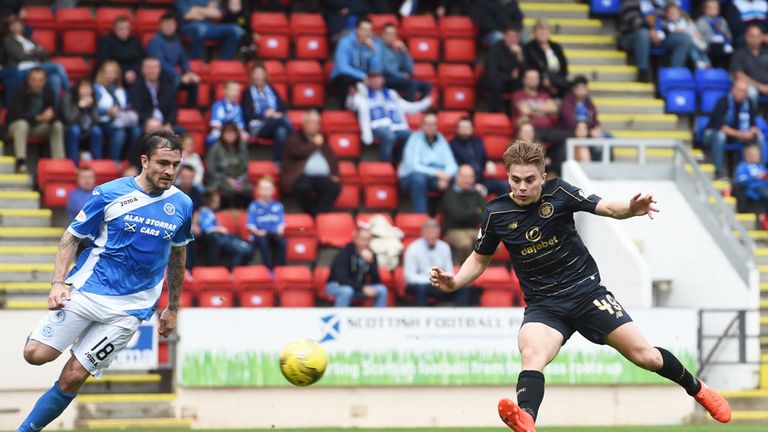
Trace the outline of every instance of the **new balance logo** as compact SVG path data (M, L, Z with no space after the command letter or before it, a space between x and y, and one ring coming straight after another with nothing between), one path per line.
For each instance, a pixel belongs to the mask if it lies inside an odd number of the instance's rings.
M34 423L30 422L29 427L30 425L30 429L32 429L34 431L40 431L44 428L42 427L37 427Z
M522 393L527 391L527 388L522 388L516 392L517 397L518 396Z

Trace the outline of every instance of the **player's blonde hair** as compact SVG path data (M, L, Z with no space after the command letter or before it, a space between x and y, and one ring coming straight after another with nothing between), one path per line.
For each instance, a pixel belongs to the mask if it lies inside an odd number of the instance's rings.
M536 165L543 174L545 168L544 162L545 156L544 148L540 143L517 139L505 151L503 155L503 160L506 170L509 171L512 165Z

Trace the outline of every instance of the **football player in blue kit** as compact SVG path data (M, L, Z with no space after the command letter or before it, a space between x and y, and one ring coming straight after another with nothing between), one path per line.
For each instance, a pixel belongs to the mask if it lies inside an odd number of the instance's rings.
M89 376L99 377L131 339L142 321L150 319L157 305L167 271L169 303L159 318L159 333L166 337L176 328L176 318L185 269L186 245L194 239L190 231L193 210L191 198L172 185L181 161L182 144L180 138L170 131L157 130L146 133L141 142L141 173L135 177L123 177L97 187L62 236L56 256L51 290L48 299L49 314L41 320L31 334L24 348L24 359L32 365L41 365L57 359L69 346L71 355L54 385L42 395L17 431L24 432L39 431L60 415L75 397L79 389ZM80 241L85 238L91 239L91 246L80 254L74 268L69 271Z

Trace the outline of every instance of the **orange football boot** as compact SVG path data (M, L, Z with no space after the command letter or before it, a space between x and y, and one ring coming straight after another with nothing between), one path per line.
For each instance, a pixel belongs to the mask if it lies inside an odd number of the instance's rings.
M722 423L726 423L730 421L731 417L731 409L727 400L716 391L706 385L703 381L699 381L701 385L701 389L699 391L694 397L697 402L705 408L714 419Z
M498 404L498 409L501 420L509 427L516 432L534 432L536 431L533 417L526 411L520 408L516 403L509 399L501 399Z

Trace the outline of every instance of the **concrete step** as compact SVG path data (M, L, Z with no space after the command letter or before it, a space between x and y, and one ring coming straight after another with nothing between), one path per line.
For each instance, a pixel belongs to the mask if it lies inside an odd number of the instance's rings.
M576 76L583 75L593 82L602 81L635 81L637 74L637 70L636 66L628 65L601 65L587 64L585 65L577 65L569 66L569 78L572 79Z
M7 227L44 227L51 226L52 210L48 209L0 209L0 226Z
M686 130L678 131L658 131L636 130L611 130L610 132L617 138L642 139L665 139L680 140L688 144L691 142L692 136L691 132Z
M176 394L172 393L137 393L133 394L86 394L78 396L78 402L81 403L116 404L140 404L145 403L150 404L154 403L171 402L176 400Z
M768 265L768 248L756 248L753 252L753 254L756 265ZM768 288L765 292L768 293Z
M52 278L52 274L54 267L54 263L26 263L20 264L0 263L0 282L50 282Z
M652 83L631 82L599 81L601 82L593 82L589 84L590 92L593 97L624 97L641 98L639 97L653 98L655 89Z
M65 229L56 227L0 227L0 245L43 245L58 244L58 243Z
M45 310L48 308L48 304L46 300L8 299L6 302L6 308L10 310Z
M615 50L571 49L565 49L565 55L568 60L569 66L574 65L625 65L627 62L626 54L623 52Z
M632 114L664 114L664 104L663 100L651 98L634 98L612 97L597 97L592 99L597 108L599 113Z
M0 156L0 174L9 174L15 172L15 165L16 159L12 156Z
M519 4L524 16L536 19L567 18L577 18L586 19L589 15L589 8L587 4L567 3L543 2L523 2Z
M122 419L118 418L106 419L90 419L76 420L75 427L79 429L112 430L140 430L144 429L151 430L166 429L170 430L187 429L192 429L192 419L178 419L171 416L166 418L146 418Z
M58 250L58 246L26 246L22 245L6 246L0 245L0 262L28 263L53 262L56 254Z
M144 374L126 374L122 373L102 376L102 378L98 379L90 377L80 390L80 394L131 393L131 394L160 392L163 381L162 376L156 373Z
M757 216L753 213L737 213L736 218L746 230L758 229L758 220Z
M32 187L32 183L31 176L27 174L0 174L0 190L30 190Z
M36 191L16 190L0 190L0 208L7 209L36 209L40 207L40 193Z
M761 283L766 282L768 282L768 265L758 265L757 267L759 274L759 279ZM748 232L751 236L752 231L748 231Z
M11 293L24 294L28 295L33 294L47 294L51 289L50 281L45 282L4 282L0 283L0 292Z
M637 130L676 130L678 125L678 116L673 114L619 114L608 112L603 112L598 115L603 129L609 131L618 129Z
M550 25L552 34L593 34L600 33L603 27L603 23L597 19L569 18L553 18L548 20ZM530 30L537 20L533 18L525 17L523 23L526 29Z
M551 40L560 44L566 49L616 49L616 38L611 35L597 34L551 34Z

